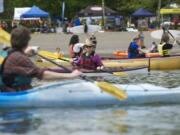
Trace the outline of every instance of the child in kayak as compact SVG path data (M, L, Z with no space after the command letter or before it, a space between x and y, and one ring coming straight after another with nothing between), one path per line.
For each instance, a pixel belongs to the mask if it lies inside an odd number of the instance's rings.
M138 44L139 38L137 37L136 36L130 44L128 48L128 58L136 58L145 57L145 52L140 48L142 47L138 46Z
M97 54L95 53L95 49L96 45L90 40L88 39L87 38L83 47L84 50L82 51L84 51L82 55L80 57L78 61L77 66L80 68L91 70L102 70L104 68L103 64L101 60L101 57Z
M8 51L8 55L5 57L1 66L1 73L0 75L1 79L0 90L3 92L12 92L26 90L32 88L31 84L32 78L44 79L47 80L64 79L73 78L78 76L82 73L77 70L76 70L71 73L60 73L49 71L46 69L40 68L35 65L30 59L27 55L28 54L34 54L32 50L27 50L30 38L30 31L25 27L18 27L14 29L13 29L11 33L11 44L12 48Z

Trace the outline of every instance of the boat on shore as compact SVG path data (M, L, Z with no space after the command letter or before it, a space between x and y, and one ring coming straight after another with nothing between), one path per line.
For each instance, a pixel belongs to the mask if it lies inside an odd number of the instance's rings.
M115 86L121 89L127 94L127 98L120 100L113 96L101 90L98 86L91 82L78 79L72 80L67 80L56 82L51 83L34 88L26 91L14 92L4 92L0 93L0 108L26 108L33 107L37 108L42 107L95 107L99 106L118 105L122 105L126 106L131 105L164 104L180 104L180 90L179 92L180 87L172 88L167 88L150 84L116 84Z

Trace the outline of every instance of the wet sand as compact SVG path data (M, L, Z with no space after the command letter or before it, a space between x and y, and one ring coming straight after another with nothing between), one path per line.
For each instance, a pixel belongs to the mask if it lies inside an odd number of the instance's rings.
M105 32L103 33L95 33L95 35L97 39L98 45L97 43L97 48L96 52L102 55L107 55L111 56L113 51L118 50L127 50L128 47L130 42L134 37L138 35L138 32ZM42 47L40 48L46 50L51 51L55 51L56 46L57 47L60 47L64 54L67 55L68 55L68 47L69 41L72 35L73 34L33 34L32 37L30 44L33 45ZM150 36L150 32L146 31L145 33L144 31L145 41L145 45L146 47L150 47L152 42L154 41L158 43L161 41L156 39L155 39ZM80 42L84 42L86 38L89 35L83 34L79 34L80 40ZM176 45L173 49L173 52L176 53L180 52L180 46Z

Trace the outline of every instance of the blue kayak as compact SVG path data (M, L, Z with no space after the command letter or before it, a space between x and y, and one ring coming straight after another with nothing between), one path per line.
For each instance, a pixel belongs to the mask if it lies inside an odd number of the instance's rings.
M124 100L120 100L113 96L101 90L96 84L86 81L78 79L73 80L66 80L58 82L50 83L47 85L40 86L26 91L16 92L4 93L0 93L0 108L4 108L39 107L93 107L97 106L116 105L137 105L154 104L158 103L159 104L175 104L180 103L180 87L170 89L165 87L157 86L151 84L123 85L114 85L124 90L128 94L128 98Z

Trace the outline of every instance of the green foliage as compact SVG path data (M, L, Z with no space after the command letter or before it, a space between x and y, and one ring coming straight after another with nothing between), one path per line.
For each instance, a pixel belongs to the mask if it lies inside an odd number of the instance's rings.
M3 19L12 19L13 17L14 11L14 7L30 7L34 5L38 6L44 10L50 13L51 16L60 16L61 14L61 12L62 0L4 0L4 3L5 9L4 13L0 14L0 18ZM104 0L105 1L105 5L119 12L120 15L124 15L128 16L129 15L139 8L142 7L149 10L150 11L155 13L157 9L158 4L158 0ZM73 18L80 10L88 6L89 5L101 5L102 1L102 0L65 0L66 4L66 9L65 16L69 18ZM162 7L168 4L169 0L161 0L162 4ZM180 1L178 0L171 0L172 2L175 2L180 4Z

